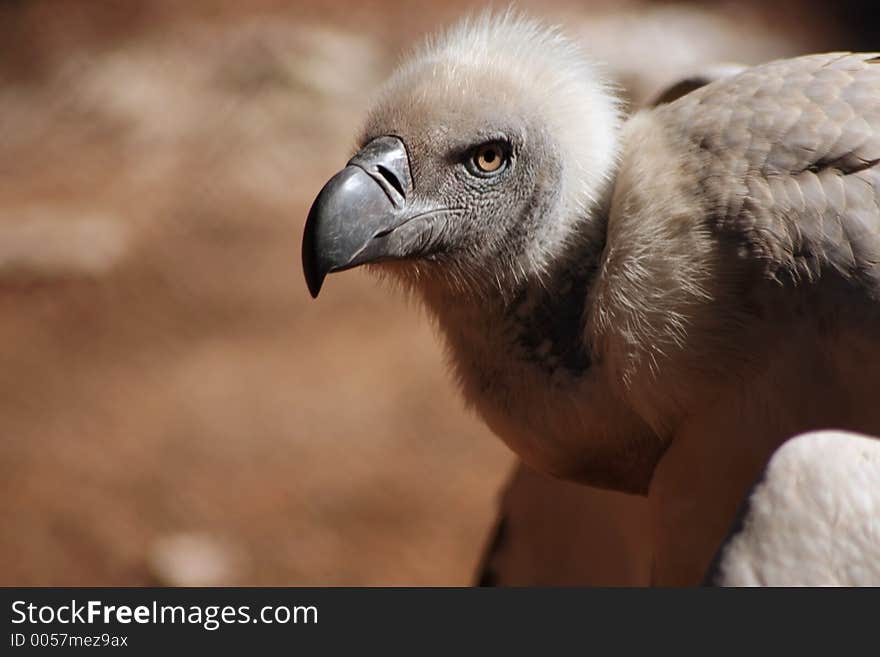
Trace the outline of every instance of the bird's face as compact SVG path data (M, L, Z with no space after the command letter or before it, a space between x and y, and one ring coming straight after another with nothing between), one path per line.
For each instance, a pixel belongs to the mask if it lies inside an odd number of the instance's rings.
M432 271L463 286L507 272L520 274L529 269L530 246L559 196L559 150L515 87L496 77L482 76L474 70L465 87L457 83L462 73L438 80L436 76L421 77L385 95L371 113L356 156L323 189L309 215L303 254L307 279L312 295L317 295L325 274L363 264L390 261L409 263L414 267L394 267L398 273L429 276Z
M552 34L507 34L496 24L491 31L473 27L450 34L441 45L430 47L392 75L370 112L356 155L322 188L309 213L303 243L304 270L311 294L317 296L326 274L369 263L394 263L393 271L411 279L439 281L455 290L492 289L541 272L569 226L562 210L584 209L602 175L580 177L574 186L572 172L580 172L591 150L600 155L590 164L599 170L609 167L614 153L607 136L596 140L582 128L610 132L616 127L616 107L588 83L593 81L571 62L570 52ZM590 124L591 111L607 114L610 126ZM511 44L534 43L529 47L511 48Z

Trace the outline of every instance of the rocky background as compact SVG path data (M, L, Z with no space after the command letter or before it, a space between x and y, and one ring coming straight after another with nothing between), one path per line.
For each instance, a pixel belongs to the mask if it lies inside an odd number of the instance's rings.
M309 300L299 267L300 236L309 204L323 182L345 162L370 95L409 44L481 3L463 2L176 1L2 0L0 4L0 584L5 585L437 585L470 583L492 525L496 497L515 460L463 407L445 374L442 352L423 316L360 271L329 280L319 303ZM630 90L633 104L702 64L729 61L750 63L811 50L871 48L862 3L753 5L749 3L521 2L519 6L563 25Z

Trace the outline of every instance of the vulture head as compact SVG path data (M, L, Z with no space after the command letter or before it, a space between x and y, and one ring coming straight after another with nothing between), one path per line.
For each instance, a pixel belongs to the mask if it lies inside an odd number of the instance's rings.
M621 114L618 98L594 66L559 31L509 13L465 20L411 53L379 92L367 116L356 154L321 190L309 212L303 242L304 273L311 295L317 296L327 274L366 264L422 299L446 339L451 365L466 398L498 436L532 466L555 475L623 489L644 491L662 445L654 438L643 439L644 425L621 408L601 376L591 369L591 346L584 329L588 292L606 242L602 207L608 204L616 163Z
M603 196L614 166L619 113L617 103L607 86L571 43L551 29L508 15L500 18L488 16L464 22L413 53L384 86L370 112L355 156L323 189L309 214L303 247L305 274L311 295L317 296L327 273L369 263L385 263L382 269L410 282L418 282L440 293L447 291L469 295L510 294L527 278L541 277L572 236L584 237L582 223ZM592 236L600 239L598 225Z

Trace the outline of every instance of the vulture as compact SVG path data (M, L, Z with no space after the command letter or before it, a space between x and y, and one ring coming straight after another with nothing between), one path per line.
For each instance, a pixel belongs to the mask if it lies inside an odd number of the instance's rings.
M615 90L580 49L557 29L511 13L468 19L423 44L403 61L372 102L353 158L321 189L307 217L302 246L304 274L312 296L317 296L328 273L365 265L422 302L445 344L454 377L467 403L528 466L552 476L647 497L651 584L674 585L701 583L743 499L775 450L790 437L812 430L835 428L880 436L880 344L880 54L831 53L774 61L725 77L624 120Z
M776 451L742 510L729 539L719 553L707 578L710 585L733 586L880 586L880 440L840 431L817 431L791 439Z

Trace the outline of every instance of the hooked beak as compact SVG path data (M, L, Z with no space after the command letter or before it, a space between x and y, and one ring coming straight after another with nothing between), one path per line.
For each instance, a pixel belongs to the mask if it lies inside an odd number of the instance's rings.
M347 166L331 178L322 189L311 207L305 227L302 248L304 274L311 296L316 299L327 273L345 270L363 264L410 255L408 245L412 243L413 232L420 229L409 221L419 216L411 201L413 184L408 157L404 143L395 136L383 136L371 141L348 162Z

